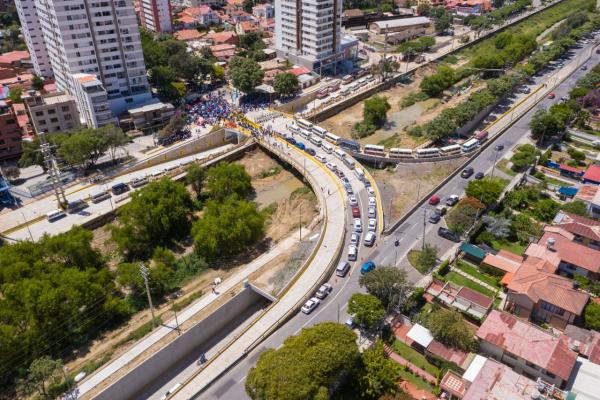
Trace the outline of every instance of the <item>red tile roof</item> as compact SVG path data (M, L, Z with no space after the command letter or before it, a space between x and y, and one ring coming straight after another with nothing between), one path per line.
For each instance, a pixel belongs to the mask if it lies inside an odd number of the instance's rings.
M30 56L28 51L20 51L16 50L14 51L8 52L1 54L0 55L0 63L3 64L11 64L18 61L29 60Z
M187 15L181 15L176 19L179 21L185 24L191 24L196 23L199 21L195 18Z
M204 35L194 29L184 29L178 31L174 33L175 38L179 40L184 41L197 40L203 37Z
M568 380L577 359L577 353L570 350L565 336L558 338L544 331L509 314L493 309L476 333L479 338L499 348L509 352L554 374L564 380Z
M564 212L560 212L555 219L555 225L565 230L570 233L593 240L600 241L600 222L595 220Z
M580 186L577 193L574 197L574 199L579 199L586 202L591 202L594 198L599 189L598 185L590 184L585 184Z
M237 40L237 36L234 32L228 31L222 31L224 32L212 33L207 34L205 38L214 42L214 44L220 44L225 43L231 41Z
M559 258L563 261L583 269L596 273L600 271L600 251L588 247L572 241L574 236L564 230L558 232L556 227L545 227L545 234L540 238L539 243L543 244L547 244L549 239L554 239L553 247Z
M461 297L467 300L472 303L476 304L487 309L492 305L492 299L486 296L466 287L462 287L457 293L457 297Z
M585 172L580 169L564 164L560 164L559 167L559 169L577 174L583 174L581 173Z
M593 182L600 183L600 166L595 165L591 165L586 171L582 177L584 180L588 180Z
M537 389L537 382L517 373L510 368L492 359L487 359L474 378L473 382L469 385L466 392L462 398L464 400L531 400L534 396L539 393Z
M300 66L302 67L298 67L290 69L286 71L295 75L298 76L306 74L310 72L307 68Z
M519 267L524 258L520 257L520 261L515 261L514 259L505 257L499 253L495 255L491 253L488 253L481 263L483 263L506 272L515 272Z
M427 347L427 352L428 352L442 358L443 359L454 363L458 366L461 367L468 355L468 354L458 349L455 349L448 347L441 343L435 340L433 340Z
M203 6L195 7L191 7L184 10L183 10L182 14L185 14L193 17L195 16L199 16L208 14L213 13L212 9L209 6L205 5L201 5Z

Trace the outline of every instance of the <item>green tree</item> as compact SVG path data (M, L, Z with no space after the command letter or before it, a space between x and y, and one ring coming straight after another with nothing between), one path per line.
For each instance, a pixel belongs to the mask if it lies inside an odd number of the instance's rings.
M460 199L460 202L446 215L446 221L450 229L457 233L461 234L463 233L473 226L480 211L485 208L484 204L475 198L471 197Z
M518 147L516 151L511 158L511 162L512 164L511 169L517 172L522 171L533 165L535 161L537 153L535 146L529 144L525 144Z
M194 237L194 247L196 252L204 258L209 259L219 256L231 256L239 253L258 240L263 236L266 218L264 214L258 211L255 203L230 197L219 201L211 200L207 202L202 218L194 222L192 233Z
M276 92L284 96L291 95L299 90L299 82L297 76L291 73L285 72L276 75L273 86Z
M343 325L330 322L324 322L302 330L297 336L288 337L279 349L268 349L261 354L255 366L249 371L245 384L246 392L252 400L319 400L328 398L328 391L354 368L359 359L355 333Z
M545 199L541 200L534 204L533 215L539 220L545 222L551 222L557 213L560 208L560 204L551 199Z
M384 306L378 298L370 294L354 293L348 301L348 312L353 315L353 321L358 324L364 325L368 329L374 327L381 319L385 314Z
M255 1L253 0L243 0L243 9L248 13L252 13L252 8L254 7L255 3Z
M581 216L586 216L587 214L587 206L583 201L579 200L576 200L566 203L561 206L561 210L562 210L569 213Z
M172 82L166 86L163 90L163 95L172 101L179 103L187 94L187 88L185 84L181 82Z
M177 72L167 65L157 65L151 69L150 74L150 81L152 85L156 87L159 91L163 91L167 90L167 86L177 79Z
M474 337L474 334L464 320L458 311L441 308L439 308L428 314L424 322L426 326L430 331L435 339L449 346L460 349L464 351L477 351L477 343Z
M378 298L386 309L390 310L393 308L397 309L402 307L406 301L412 286L407 280L405 272L395 267L379 267L361 276L359 280L360 286L365 287L368 293Z
M493 178L486 178L479 180L470 180L465 190L466 195L477 199L487 206L491 205L499 199L503 190L506 185L506 181L500 178L495 177Z
M123 147L130 142L129 138L122 130L122 129L111 124L99 127L96 133L101 136L104 140L106 148L111 158L113 164L116 160L117 151Z
M36 74L34 74L32 80L32 87L36 90L42 90L44 85L44 79L38 75Z
M240 198L246 198L252 191L251 178L245 170L243 166L236 164L221 162L216 166L209 169L206 174L206 188L210 194L210 198L221 201L230 196L235 194Z
M530 238L537 238L541 236L542 232L542 226L538 223L532 220L528 215L520 213L516 215L513 219L511 226L511 228L514 232L516 236L521 243L529 243Z
M417 261L422 268L428 270L432 268L436 265L437 261L437 257L438 251L437 247L427 244L421 249L419 254L418 261Z
M419 3L417 7L417 14L420 15L424 16L428 16L431 10L431 6L427 3Z
M58 145L58 153L64 161L71 165L76 165L85 168L96 163L99 157L105 153L108 147L105 137L93 129L87 128L81 128L65 134L56 135L55 139Z
M206 169L202 167L196 163L193 163L188 166L186 170L186 174L185 178L186 184L191 185L197 197L199 197L202 191L204 184L206 176Z
M376 340L374 346L364 351L361 358L361 365L359 383L361 390L362 399L377 399L386 394L394 394L398 390L398 386L397 382L400 375L400 365L389 359L385 351L381 340Z
M235 88L245 93L249 93L253 91L255 87L261 83L264 77L264 72L258 63L251 58L233 57L229 64L229 75Z
M424 77L420 85L420 89L431 97L435 97L440 95L445 90L451 86L456 82L457 78L455 71L451 67L445 66L440 66L434 74Z
M172 181L166 177L151 183L142 189L131 193L131 202L118 209L118 224L111 226L111 238L128 259L144 258L157 246L169 246L173 241L180 240L188 234L190 226L190 216L193 206L190 195L182 183Z
M22 96L24 89L19 86L17 87L10 88L8 99L12 101L14 103L23 103Z
M51 386L58 384L66 377L63 364L60 360L55 360L48 356L44 356L33 361L28 369L27 379L31 389L35 388L44 399L50 399L55 397L51 395Z
M386 120L387 113L391 108L386 97L375 95L364 101L363 118L367 124L371 124L377 127L382 127Z
M556 115L550 113L543 109L538 109L532 117L530 124L530 128L532 136L535 140L543 142L545 140L564 132L566 127L564 122Z
M600 328L600 304L594 303L596 302L590 301L584 310L584 323L586 328L598 331Z
M19 160L18 165L23 168L35 165L42 167L45 172L46 168L44 163L44 159L43 155L40 150L40 143L38 137L34 137L33 141L22 141L22 154Z

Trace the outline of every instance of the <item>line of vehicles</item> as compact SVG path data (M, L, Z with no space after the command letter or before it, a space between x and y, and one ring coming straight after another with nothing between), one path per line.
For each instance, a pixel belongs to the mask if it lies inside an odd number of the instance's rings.
M314 144L322 147L326 152L330 153L334 151L331 145L335 145L347 151L380 157L395 159L402 159L413 158L422 159L440 157L470 153L476 149L489 138L489 132L484 130L478 132L471 138L461 144L452 144L447 146L418 149L396 148L391 148L388 150L383 146L370 144L362 145L355 141L342 138L326 130L303 119L298 119L287 128L294 134L305 138Z
M315 95L316 99L322 100L330 96L329 100L323 104L325 105L333 103L344 97L356 92L360 88L366 85L367 83L372 82L376 79L373 75L369 74L367 70L361 69L354 74L346 75L341 80L336 80L330 85L317 91ZM347 86L340 90L341 83Z
M68 214L72 214L77 213L89 207L89 202L97 204L116 196L118 200L122 200L124 195L132 189L136 189L147 184L152 180L156 180L169 173L177 169L198 161L197 159L188 159L177 164L173 164L161 169L155 170L146 175L132 178L128 183L119 182L112 185L109 190L102 190L96 193L91 194L88 199L79 199L69 202L65 209L59 208L46 214L46 217L49 222L54 222L64 217Z

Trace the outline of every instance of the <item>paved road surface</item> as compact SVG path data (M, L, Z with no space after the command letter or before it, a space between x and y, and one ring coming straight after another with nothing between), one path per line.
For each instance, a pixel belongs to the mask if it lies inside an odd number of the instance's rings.
M358 284L359 275L356 264L350 275L344 279L334 277L329 281L333 284L334 290L327 300L312 315L297 314L253 351L203 392L193 398L206 400L223 399L247 399L244 388L245 378L250 368L254 365L262 351L268 348L278 348L288 336L296 334L303 328L324 321L338 321L343 322L349 317L345 311L347 301L352 294L361 290ZM423 212L422 208L412 214L394 233L386 238L370 255L377 265L393 265L396 251L398 252L398 266L406 270L411 281L417 282L422 276L407 264L404 256L422 240L423 220ZM529 121L538 107L547 108L567 94L577 80L587 73L578 69L555 89L556 96L555 100L545 99L519 120L494 143L503 143L505 147L498 155L498 160L510 152L516 144L526 141L529 133ZM452 249L456 244L437 236L437 225L426 223L426 242L438 247L441 255ZM477 171L490 172L496 156L494 146L490 146L469 164ZM449 181L438 193L444 199L451 194L463 195L467 181L457 176ZM535 79L536 85L552 81L553 70ZM594 53L587 65L591 67L600 61L600 56ZM395 249L394 242L396 237L400 238L400 246ZM577 58L590 46L577 50ZM426 212L431 212L430 206L426 206ZM567 70L567 64L563 70Z

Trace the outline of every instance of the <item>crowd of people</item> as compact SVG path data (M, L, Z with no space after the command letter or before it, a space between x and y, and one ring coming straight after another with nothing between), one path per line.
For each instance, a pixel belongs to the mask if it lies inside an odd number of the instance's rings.
M159 145L166 146L170 145L181 140L183 140L187 139L191 137L191 133L190 128L186 127L176 132L175 132L168 136L163 138L159 138L157 142Z
M233 119L234 111L230 104L226 101L224 97L218 93L208 95L200 97L196 102L187 106L188 118L188 123L205 128L203 127L219 124L223 119L228 120Z

